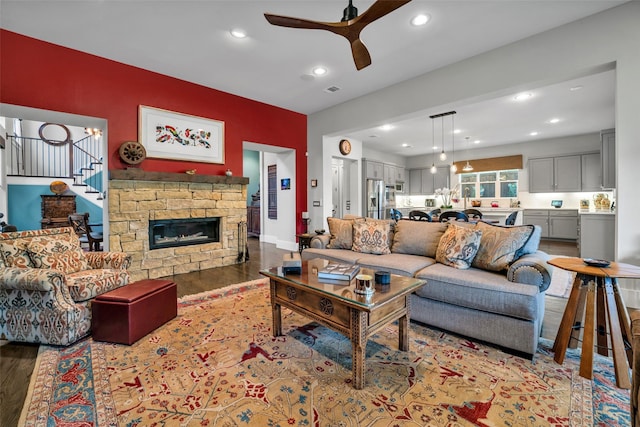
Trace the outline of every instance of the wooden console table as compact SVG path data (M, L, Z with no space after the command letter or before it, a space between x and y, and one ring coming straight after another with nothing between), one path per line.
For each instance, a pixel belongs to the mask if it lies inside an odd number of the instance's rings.
M593 379L594 331L597 336L597 345L598 353L604 356L609 356L609 348L612 352L617 386L628 390L631 386L629 367L632 359L630 322L628 313L618 288L617 278L640 278L640 267L627 264L613 262L607 267L595 267L587 265L581 258L556 258L547 262L559 268L577 273L570 294L553 348L555 362L563 364L567 347L577 348L584 313L584 327L580 368L580 376Z
M41 228L44 229L60 227L66 227L70 226L68 216L76 212L76 195L41 195Z

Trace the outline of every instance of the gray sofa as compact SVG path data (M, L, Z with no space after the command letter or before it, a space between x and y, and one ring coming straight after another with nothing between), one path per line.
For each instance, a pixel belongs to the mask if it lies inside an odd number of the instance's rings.
M329 220L330 235L314 236L302 255L303 260L319 258L341 263L351 263L396 274L424 279L427 284L411 295L411 319L426 324L531 356L536 352L544 313L544 294L550 283L552 268L546 262L548 254L537 250L540 239L540 228L532 226L504 227L484 224L457 224L455 230L461 227L483 230L476 259L484 247L492 252L488 257L499 262L487 266L472 264L469 268L446 265L435 260L443 257L436 252L443 249L440 240L450 226L446 224L401 220L396 224L392 223L387 238L388 249L364 251L355 244L349 249L348 223L342 223L342 231ZM507 236L520 229L519 238L511 241ZM351 237L355 241L368 238L354 232ZM352 219L354 224L365 219ZM372 237L376 232L372 231L367 236ZM487 258L486 249L483 258Z

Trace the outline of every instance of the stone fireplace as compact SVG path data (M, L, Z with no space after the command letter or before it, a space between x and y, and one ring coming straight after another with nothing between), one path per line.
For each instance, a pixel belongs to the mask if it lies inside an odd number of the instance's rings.
M132 280L151 279L238 263L239 248L244 249L246 242L239 242L239 224L246 225L246 206L248 178L219 176L191 175L177 173L147 172L138 169L110 170L108 194L109 212L109 250L128 252L133 260L129 270ZM154 243L154 236L161 236Z

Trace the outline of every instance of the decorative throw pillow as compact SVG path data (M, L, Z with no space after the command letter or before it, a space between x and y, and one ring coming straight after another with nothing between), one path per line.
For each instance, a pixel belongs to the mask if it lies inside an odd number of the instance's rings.
M390 223L383 221L368 221L364 222L357 222L353 224L353 245L352 250L357 252L375 254L381 255L390 253L389 241Z
M436 253L436 261L440 263L460 269L467 269L470 267L479 247L482 235L482 231L458 226L454 223L450 223L441 238Z
M512 226L508 227L489 224L484 222L477 222L476 229L482 231L482 238L478 252L472 264L475 267L491 271L501 271L507 269L510 264L517 259L517 254L525 245L532 235L535 227L532 225Z
M327 247L333 249L351 249L353 240L353 232L352 230L355 219L342 219L331 217L327 218L330 236L330 240Z
M0 251L2 262L4 263L3 267L17 267L22 268L33 267L33 263L32 263L27 250L29 239L22 238L17 240L5 240L0 242Z
M435 258L439 242L447 227L446 223L437 223L422 221L411 221L401 220L396 224L391 251L395 253L410 254Z
M29 243L27 249L32 262L35 268L55 269L66 274L72 273L88 269L88 263L80 246L76 236L66 235L68 236L58 235L53 238L50 236L38 236L33 238Z
M389 225L389 229L388 240L390 247L393 241L394 232L395 232L396 221L392 219L380 219L368 218L363 219L368 222L379 222L384 223Z

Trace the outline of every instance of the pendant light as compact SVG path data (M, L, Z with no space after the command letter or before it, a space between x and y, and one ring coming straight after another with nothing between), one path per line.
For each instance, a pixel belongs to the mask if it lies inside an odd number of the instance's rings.
M452 145L452 160L450 168L450 171L453 173L457 172L457 167L455 164L454 156L455 154L455 128L454 115L451 115L451 119L452 127L451 125Z
M432 117L432 141L431 139L432 145L432 165L430 169L431 174L436 174L437 172L437 168L435 165L435 135L434 122Z
M441 161L445 161L447 158L447 156L445 152L444 141L444 116L441 116L441 128L442 150L439 156L439 158Z
M473 171L473 167L470 164L468 160L467 160L465 165L462 170L465 172L469 172ZM466 138L468 147L470 146L469 144L469 140L470 138L468 135Z

